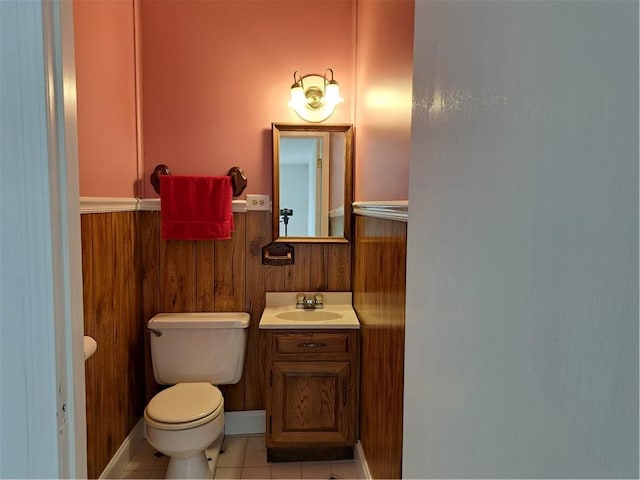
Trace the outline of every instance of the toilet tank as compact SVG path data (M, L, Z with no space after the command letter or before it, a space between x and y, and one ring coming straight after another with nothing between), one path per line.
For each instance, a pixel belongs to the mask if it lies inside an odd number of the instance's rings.
M160 313L151 318L147 325L150 334L151 354L155 380L160 384L174 384L184 382L207 382L215 385L232 384L239 382L243 371L247 334L250 318L249 313L239 312L212 313Z

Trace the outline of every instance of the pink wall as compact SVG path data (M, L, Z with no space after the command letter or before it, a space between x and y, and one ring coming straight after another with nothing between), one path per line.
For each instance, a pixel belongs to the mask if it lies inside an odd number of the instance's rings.
M74 0L74 27L77 83L78 133L80 196L116 197L136 197L135 186L137 175L135 92L133 0L116 0L104 1Z
M337 0L322 2L284 0L142 1L141 13L144 168L144 198L157 196L147 180L155 165L165 163L177 174L224 175L233 164L242 167L249 181L246 193L271 194L271 122L302 122L287 105L294 69L304 74L322 72L332 66L345 101L328 121L353 123L355 36L354 0Z
M155 197L147 178L157 163L167 163L175 174L223 175L232 165L241 165L250 181L246 193L271 193L271 122L303 122L286 106L293 72L321 73L325 67L333 67L345 101L328 121L356 123L356 153L355 200L395 200L407 198L412 76L413 0L357 0L357 38L354 0L335 0L319 3L300 0L207 0L159 1L141 0L144 177L139 193L134 188L137 177L135 105L134 0L74 0L78 97L80 173L80 191L82 196L129 197Z
M410 150L412 78L413 70L413 34L414 0L357 0L357 98L355 119L356 127L355 201L404 200L408 198L408 171Z

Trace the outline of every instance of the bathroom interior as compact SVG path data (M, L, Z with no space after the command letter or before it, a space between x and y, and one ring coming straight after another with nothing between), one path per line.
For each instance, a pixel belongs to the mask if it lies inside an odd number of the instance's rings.
M142 416L145 406L159 389L154 379L146 322L159 312L246 312L250 315L243 375L237 384L222 386L225 413L265 411L268 331L258 329L267 292L353 292L353 304L361 324L361 384L359 388L359 433L374 478L399 478L401 473L406 224L411 103L413 2L206 1L182 2L125 0L101 2L78 0L73 1L76 66L84 318L85 334L97 340L97 352L86 361L87 457L89 478L99 477ZM312 125L354 125L353 186L348 203L361 201L363 208L392 206L392 219L358 215L345 236L294 242L294 265L264 266L262 249L274 240L272 212L247 208L246 194L272 195L272 123ZM175 175L225 175L233 165L242 168L248 187L233 202L235 228L230 240L208 241L162 240L158 194L149 181L155 167L165 163ZM315 123L304 121L288 105L294 72L321 75L331 67L344 99L328 119ZM363 95L378 88L395 92L385 120L370 128L366 117L375 114ZM379 149L381 141L394 152L392 158ZM392 163L393 175L380 174Z
M236 384L220 386L229 416L266 410L270 333L258 326L270 292L350 292L359 323L357 441L371 478L634 477L638 473L637 86L638 2L468 2L384 0L101 1L73 0L84 331L97 341L97 351L85 362L87 476L99 478L140 421L146 405L159 389L154 380L146 322L159 312L247 312L250 316L242 377ZM274 195L272 123L304 124L288 105L293 74L321 74L330 67L345 99L324 123L354 125L351 207L345 204L347 235L337 241L294 241L295 263L283 266L265 265L263 248L274 241L277 218L270 211L250 208L247 195ZM175 175L224 175L233 165L243 168L248 188L232 203L235 229L229 241L163 241L158 196L148 179L158 164L167 164Z

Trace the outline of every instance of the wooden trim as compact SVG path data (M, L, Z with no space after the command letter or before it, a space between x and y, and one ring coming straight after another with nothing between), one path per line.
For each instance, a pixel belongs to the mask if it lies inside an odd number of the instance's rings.
M353 202L354 196L354 178L353 174L355 161L354 142L354 126L345 132L345 172L344 195L345 200L344 205L349 205ZM352 217L351 212L347 212L344 216L343 229L345 239L349 242L353 240Z
M276 124L272 124L272 160L273 158L272 172L272 233L274 240L279 237L280 225L280 216L279 212L280 206L280 201L279 194L280 190L279 186L280 180L280 169L278 160L280 156L279 150L280 140L280 130Z
M160 211L160 198L147 198L143 199L131 198L87 197L80 197L80 213L95 213L129 211ZM388 202L353 202L353 211L356 215L395 220L408 222L408 201L390 201ZM346 239L333 237L328 238L286 237L287 242L302 242L321 243L329 240L333 242L347 241ZM246 200L232 200L232 209L233 213L243 213L247 211ZM344 208L332 210L333 216L345 216L345 222L350 222L350 215L345 215ZM277 202L279 196L275 187L277 179L277 172L274 172L274 182L273 205ZM274 217L272 227L278 229L279 225ZM274 147L275 155L277 147Z
M353 212L355 215L400 221L404 222L408 222L408 201L400 201L376 202L353 202Z
M143 199L139 199L139 211L161 211L160 198L147 198ZM246 204L246 200L232 200L232 211L235 213L244 213L247 211Z
M267 449L267 460L270 462L285 462L316 461L341 460L350 459L354 458L354 446L314 446L312 447L272 447Z
M80 197L80 214L95 213L119 212L134 211L138 211L140 199L134 198L120 198L98 197Z
M136 198L98 197L80 197L80 214L93 213L122 212L127 211L161 211L160 198L148 198L144 199ZM235 213L242 213L246 212L246 200L232 200L232 211Z
M144 137L142 123L143 110L142 91L142 62L141 53L142 49L141 40L141 1L132 1L133 17L134 77L135 112L136 134L136 158L137 174L138 178L135 184L135 194L139 197L144 196L145 192L145 184L144 179L145 175L144 162L144 152L143 143Z
M272 177L273 181L272 188L272 233L274 242L299 243L349 243L353 236L350 213L344 216L343 229L343 235L339 237L328 236L324 237L280 237L280 220L279 211L280 207L279 190L280 177L279 152L280 139L282 131L291 132L313 132L319 134L341 132L345 134L344 183L344 205L351 205L353 198L353 184L354 150L353 144L354 134L354 126L348 123L311 125L305 124L281 123L272 123Z
M140 199L139 208L140 211L152 212L153 211L161 211L160 202L160 198L143 198L145 199Z

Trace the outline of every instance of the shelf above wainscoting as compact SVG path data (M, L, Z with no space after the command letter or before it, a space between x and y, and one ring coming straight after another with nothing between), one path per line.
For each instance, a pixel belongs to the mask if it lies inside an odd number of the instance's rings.
M102 213L115 212L136 211L140 209L139 206L140 199L134 198L95 197L80 197L80 210L81 214L88 213Z
M399 201L388 201L384 202L372 201L353 202L353 213L359 215L404 222L408 222L408 200L401 200Z
M160 198L147 199L127 198L93 197L80 197L80 210L81 214L90 213L103 213L114 212L137 211L160 211ZM236 213L242 213L246 212L246 200L232 200L232 211Z
M141 199L133 198L94 197L80 197L80 211L82 214L89 213L100 213L134 211L160 211L160 198L154 198ZM383 202L371 201L353 202L353 212L358 215L408 222L408 201L389 201ZM244 213L247 211L246 206L246 200L232 200L232 211L236 213ZM338 216L342 213L337 208L336 211L332 211L332 216Z

